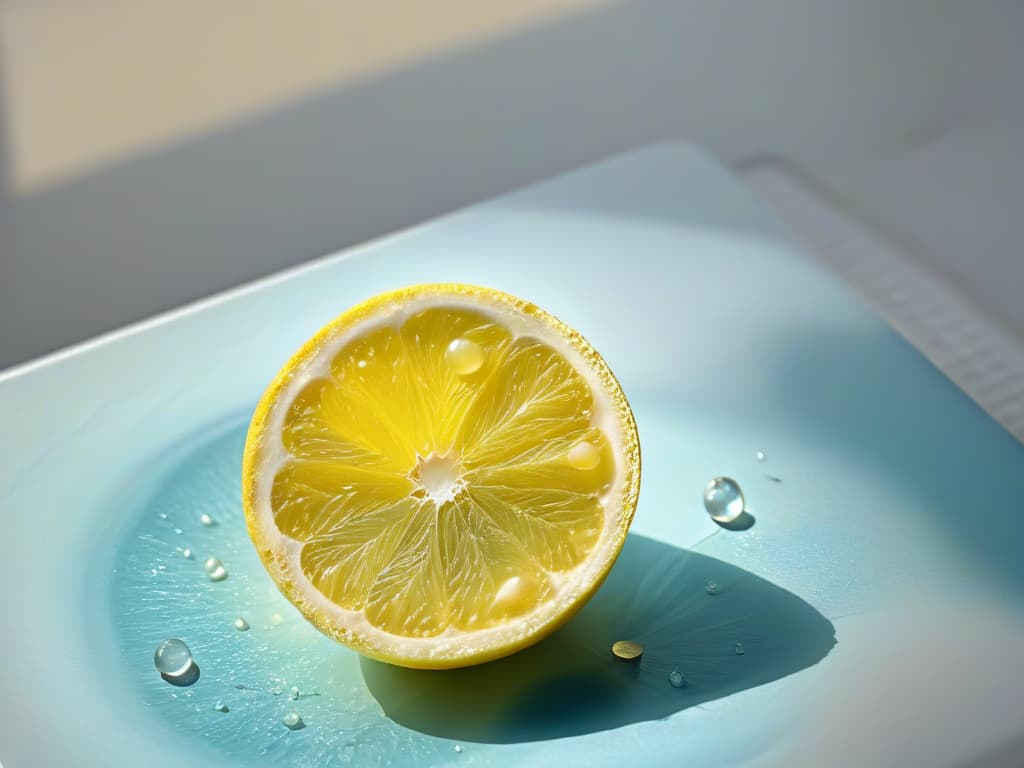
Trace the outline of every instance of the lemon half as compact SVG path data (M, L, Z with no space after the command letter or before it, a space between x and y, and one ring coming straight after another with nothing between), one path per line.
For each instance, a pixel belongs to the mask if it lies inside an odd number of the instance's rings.
M319 630L361 653L404 667L456 668L498 658L538 641L566 621L599 587L621 549L637 503L640 472L639 442L633 416L620 386L601 357L582 336L533 304L491 289L449 284L417 286L374 297L342 314L307 342L276 376L259 403L249 429L243 463L243 502L250 535L268 572L285 595Z

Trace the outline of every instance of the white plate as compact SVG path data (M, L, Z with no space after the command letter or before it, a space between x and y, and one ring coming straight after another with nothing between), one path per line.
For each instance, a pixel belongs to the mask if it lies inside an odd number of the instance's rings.
M1022 564L1018 504L1024 496L1024 450L841 286L793 250L772 220L712 160L684 145L664 145L617 158L155 319L0 376L4 442L0 473L3 520L0 757L11 768L42 765L410 764L725 765L739 763L951 764L987 753L1020 735ZM275 593L242 532L238 507L238 454L247 415L277 368L318 327L361 298L402 285L438 280L487 284L531 299L582 331L605 356L634 405L640 426L645 472L634 537L609 583L566 632L532 653L455 677L424 676L373 666L318 635ZM701 486L718 473L742 482L756 523L745 531L720 531L700 508ZM187 634L203 673L187 690L162 683L150 657L161 637ZM624 679L600 650L620 634L646 637L649 651L635 680ZM232 576L214 585L180 552L185 545L223 557ZM308 728L293 732L280 725L281 714L301 706ZM273 696L274 677L320 697ZM667 685L675 665L692 681L686 690ZM254 629L240 634L229 626L236 614L248 615ZM700 588L709 577L730 587L711 597ZM221 525L204 529L197 515L209 509ZM212 701L230 697L230 713L213 712Z

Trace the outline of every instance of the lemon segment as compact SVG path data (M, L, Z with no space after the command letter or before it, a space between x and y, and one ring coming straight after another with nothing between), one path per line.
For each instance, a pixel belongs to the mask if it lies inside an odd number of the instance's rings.
M539 639L564 622L595 591L615 560L635 510L639 481L639 446L633 418L621 389L602 359L581 336L535 306L494 290L458 285L426 285L379 296L343 314L311 340L286 364L257 407L248 435L243 468L243 500L250 533L271 576L302 613L327 634L365 654L406 666L437 668L467 665L506 655Z

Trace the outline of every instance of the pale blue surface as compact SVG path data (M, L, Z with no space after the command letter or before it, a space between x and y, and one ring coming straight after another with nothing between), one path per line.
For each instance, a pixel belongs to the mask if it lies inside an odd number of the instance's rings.
M222 764L434 764L731 765L816 736L803 730L807 695L828 695L833 661L887 628L871 618L885 600L981 591L1007 614L1021 613L1023 579L1017 504L1024 491L1024 450L830 277L794 252L765 213L712 161L685 146L667 145L620 157L212 301L0 378L0 401L6 432L0 471L7 555L0 563L5 631L0 652L9 662L0 694L0 759L13 766L53 764L178 766L217 759ZM342 309L381 290L437 279L486 284L528 297L582 331L605 356L635 406L645 460L641 502L632 538L609 582L576 621L550 642L498 665L446 676L381 668L318 636L274 590L241 532L237 470L245 420L261 390L295 347ZM743 486L755 524L746 531L721 531L702 512L701 491L714 475L734 476ZM203 674L192 688L169 687L154 673L152 654L160 640L174 635L189 643ZM641 637L649 649L635 681L600 654L619 635ZM217 585L206 579L201 562L211 554L223 559L231 576ZM842 622L832 649L832 620L857 613L857 638L845 646ZM686 690L670 688L666 675L677 665L693 682ZM279 719L294 707L309 727L290 733ZM287 702L290 685L322 694ZM715 598L702 591L707 577L724 585ZM253 626L242 634L230 624L240 614ZM220 522L209 529L197 524L204 510ZM194 562L180 556L184 545L196 550ZM212 711L221 698L232 711Z

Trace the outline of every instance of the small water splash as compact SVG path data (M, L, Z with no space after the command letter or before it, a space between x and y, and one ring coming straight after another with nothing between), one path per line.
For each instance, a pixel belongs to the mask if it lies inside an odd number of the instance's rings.
M735 521L745 511L745 500L742 490L736 481L727 477L716 477L708 483L704 490L703 499L704 507L711 518L720 523L729 523Z
M177 638L169 638L160 643L154 654L154 663L156 668L161 674L173 677L179 677L185 674L194 663L190 649L185 642Z
M222 581L228 577L228 573L226 568L220 560L214 557L209 557L204 564L204 568L211 581L217 582Z
M161 642L154 654L154 664L163 679L170 684L181 687L191 686L199 679L200 671L187 644L177 638L170 638Z

